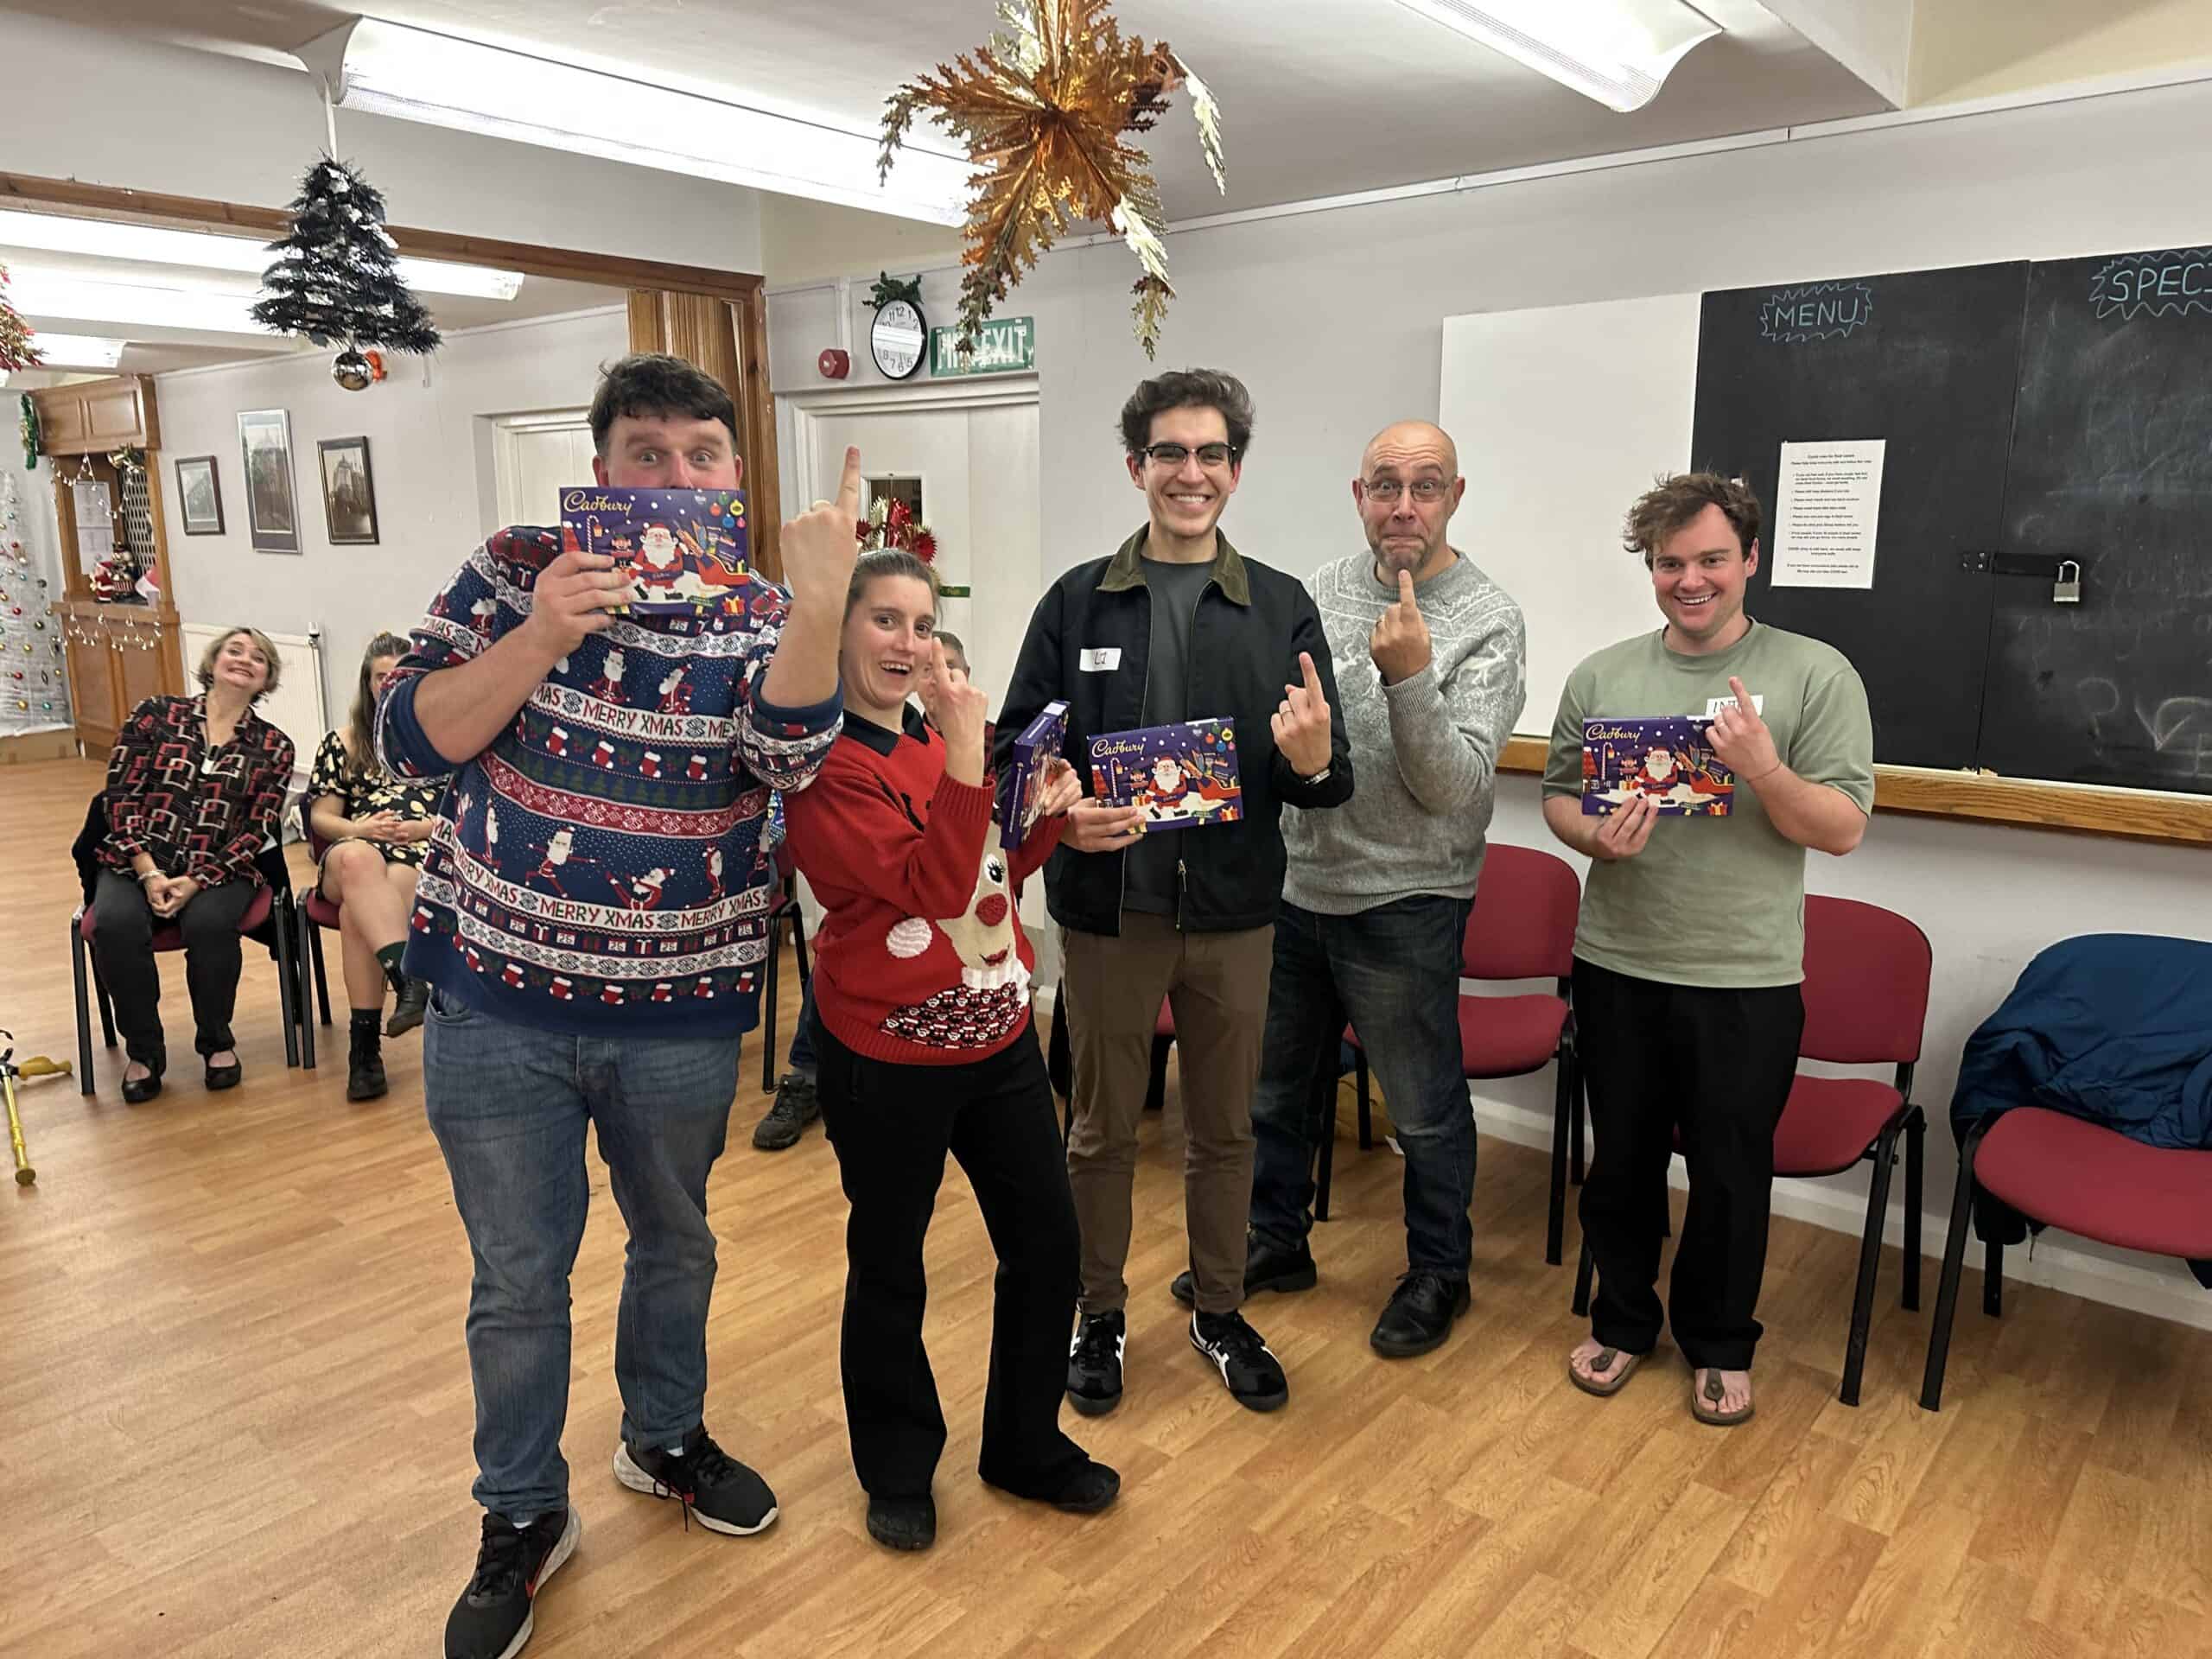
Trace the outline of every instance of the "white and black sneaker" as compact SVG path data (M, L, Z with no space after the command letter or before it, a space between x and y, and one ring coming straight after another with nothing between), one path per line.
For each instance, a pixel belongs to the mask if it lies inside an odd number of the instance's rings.
M572 1554L581 1535L581 1521L572 1506L541 1516L519 1529L499 1515L485 1515L479 1557L471 1579L449 1614L443 1646L447 1659L511 1659L524 1648L534 1629L534 1598L544 1583Z
M1194 1311L1189 1337L1193 1347L1217 1367L1232 1397L1246 1408L1257 1411L1272 1411L1287 1402L1287 1382L1283 1369L1257 1332L1237 1312L1218 1314Z
M1071 1348L1065 1389L1071 1404L1084 1415L1099 1415L1112 1411L1120 1402L1123 1389L1122 1363L1126 1342L1126 1315L1118 1309L1111 1313L1081 1316Z
M724 1452L701 1426L690 1431L677 1452L620 1442L613 1461L613 1473L625 1487L658 1497L675 1497L683 1503L686 1525L694 1515L708 1529L729 1535L749 1535L762 1531L777 1519L779 1511L772 1491L759 1474Z

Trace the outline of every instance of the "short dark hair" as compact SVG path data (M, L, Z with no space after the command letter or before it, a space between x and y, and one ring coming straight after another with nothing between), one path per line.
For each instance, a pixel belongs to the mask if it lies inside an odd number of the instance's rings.
M1663 543L1694 520L1709 506L1718 506L1738 537L1739 551L1747 555L1761 534L1763 517L1758 498L1745 481L1709 471L1662 476L1655 486L1638 499L1625 516L1623 536L1625 550L1641 556L1648 567Z
M630 353L606 368L590 408L589 421L595 452L604 459L608 432L618 417L677 415L697 420L720 420L730 432L734 449L740 441L736 413L729 391L718 381L687 359L664 353Z
M1255 418L1250 393L1240 379L1224 372L1198 369L1171 372L1141 383L1121 410L1120 429L1127 454L1135 456L1150 443L1153 418L1160 413L1180 408L1211 407L1223 415L1234 458L1240 462L1249 445Z
M880 578L905 577L923 582L931 593L933 614L941 599L939 581L932 567L908 550L901 549L877 549L858 556L849 582L845 612L847 617L861 603L870 583Z

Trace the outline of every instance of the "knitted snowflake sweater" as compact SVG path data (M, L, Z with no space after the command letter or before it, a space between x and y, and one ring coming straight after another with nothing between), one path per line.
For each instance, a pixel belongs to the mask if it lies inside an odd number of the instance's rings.
M765 918L778 893L761 832L772 790L804 791L835 741L842 709L837 695L810 709L776 709L756 695L787 611L785 590L754 577L741 613L702 618L618 618L561 661L488 748L454 770L424 734L413 706L423 674L469 661L528 619L535 580L562 550L558 530L503 530L471 556L436 598L379 702L378 752L397 776L453 774L419 879L405 970L493 1017L561 1033L626 1037L730 1035L753 1027L767 939Z

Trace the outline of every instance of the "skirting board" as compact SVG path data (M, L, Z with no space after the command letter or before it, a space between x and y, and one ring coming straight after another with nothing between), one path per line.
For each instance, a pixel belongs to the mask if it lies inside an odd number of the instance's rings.
M2046 1287L2105 1304L2200 1328L2212 1329L2212 1294L2183 1274L2158 1272L2133 1262L2115 1261L2065 1247L2048 1228L2035 1242L2032 1252L2024 1245L2007 1249L2004 1270L2007 1283ZM1859 1237L1865 1222L1865 1201L1855 1194L1822 1182L1778 1178L1774 1185L1772 1213ZM1554 1125L1548 1115L1471 1095L1481 1134L1548 1153ZM1923 1254L1940 1262L1949 1228L1948 1211L1923 1213ZM1885 1244L1902 1249L1904 1216L1902 1204L1892 1204L1885 1222ZM1038 1012L1050 1013L1056 1001L1053 988L1039 988L1034 1001ZM1669 1163L1669 1185L1686 1191L1687 1173L1678 1159ZM1981 1261L1980 1245L1969 1233L1966 1265L1979 1269ZM1951 1182L1929 1182L1927 1196L1948 1198ZM1923 1280L1924 1306L1932 1308L1935 1284ZM1960 1319L1979 1316L1962 1297ZM1939 1119L1930 1122L1930 1135L1946 1132ZM1572 1226L1567 1248L1577 1248ZM1892 1187L1902 1185L1901 1169Z

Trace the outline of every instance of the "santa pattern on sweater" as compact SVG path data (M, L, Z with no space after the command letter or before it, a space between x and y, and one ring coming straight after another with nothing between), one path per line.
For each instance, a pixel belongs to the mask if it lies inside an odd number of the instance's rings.
M728 1033L755 1023L760 969L768 949L765 919L776 898L760 834L772 788L804 790L836 737L839 702L788 711L761 703L755 689L773 653L787 601L782 589L755 576L746 605L709 617L616 618L564 658L492 745L456 772L419 879L406 969L464 1002L520 1023L567 1032ZM562 549L557 530L503 531L474 555L435 600L380 702L378 748L395 774L416 777L449 769L414 717L414 698L423 674L468 661L527 619L534 580ZM659 708L671 671L689 691L678 713Z

